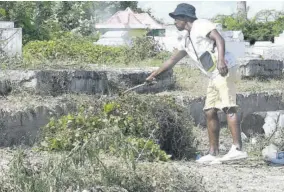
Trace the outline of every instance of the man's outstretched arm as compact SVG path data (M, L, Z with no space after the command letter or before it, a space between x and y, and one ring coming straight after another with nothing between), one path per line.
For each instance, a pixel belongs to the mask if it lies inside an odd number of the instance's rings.
M152 81L154 77L155 78L158 75L167 70L170 69L183 58L187 55L186 51L182 50L180 50L178 51L171 56L171 58L170 58L166 61L164 63L161 67L152 73L146 80L147 81Z

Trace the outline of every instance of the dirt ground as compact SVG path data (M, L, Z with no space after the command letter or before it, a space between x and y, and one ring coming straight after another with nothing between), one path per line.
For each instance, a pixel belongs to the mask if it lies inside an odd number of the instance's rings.
M226 164L206 166L197 164L192 162L188 163L188 166L194 171L202 176L203 176L203 180L206 190L212 192L228 192L226 191L235 192L273 192L280 192L284 191L284 167L277 167L269 166L261 162L255 162L249 159L242 162L231 162L230 164Z
M228 192L226 191L235 192L280 192L284 191L284 166L275 166L269 165L261 159L251 156L245 160L232 162L224 164L210 165L203 165L197 164L194 160L190 161L178 161L170 162L174 167L178 167L181 172L192 172L197 175L202 177L202 184L208 192ZM0 151L0 176L3 175L9 166L9 163L15 151L7 148L2 148ZM220 142L222 147L221 153L224 153L229 150L231 140L229 132L224 127L221 132ZM206 130L199 131L200 145L200 150L205 151L207 144L207 134ZM35 161L40 161L41 157L33 151L28 155Z
M203 180L206 190L212 192L228 192L226 191L235 192L280 192L284 191L284 166L277 166L271 165L266 162L262 160L263 159L249 154L249 158L245 160L239 161L234 161L226 163L213 165L202 165L198 164L193 161L185 163L183 163L187 166L193 171L203 177ZM222 128L220 135L220 151L221 155L225 154L230 148L232 142L230 133L228 128ZM207 132L206 128L201 131L198 131L200 143L199 151L206 151L208 142ZM246 141L248 142L243 142L244 148L247 152L250 152L248 147L252 147L250 141Z

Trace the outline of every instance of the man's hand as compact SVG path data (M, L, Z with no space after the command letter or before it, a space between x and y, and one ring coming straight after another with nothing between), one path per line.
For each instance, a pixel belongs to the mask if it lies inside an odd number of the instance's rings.
M222 76L224 77L225 76L228 74L228 70L225 60L220 60L217 65L217 68L219 72L221 75Z
M166 61L164 63L159 69L153 72L150 76L146 78L146 82L151 82L155 81L155 77L162 73L163 72L171 68L179 61L184 57L187 55L186 51L182 50L180 50L176 52L172 55L173 56Z
M146 83L149 85L153 84L154 82L155 81L157 80L155 78L152 73L150 76L146 78Z
M219 72L223 77L227 75L228 73L228 69L224 58L225 54L225 42L223 38L216 29L213 29L208 35L210 39L216 42L216 44L218 51L218 61L217 68Z
M150 82L155 81L155 78L154 77L150 75L150 76L146 78L146 82Z

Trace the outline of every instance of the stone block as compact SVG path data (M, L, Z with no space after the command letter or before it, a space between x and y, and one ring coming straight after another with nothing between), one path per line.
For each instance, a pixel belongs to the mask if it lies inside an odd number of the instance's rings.
M277 60L270 60L252 59L253 60L245 59L239 59L238 61L240 62L239 69L240 75L241 73L242 78L260 77L271 78L277 78L282 76L283 65L283 61Z

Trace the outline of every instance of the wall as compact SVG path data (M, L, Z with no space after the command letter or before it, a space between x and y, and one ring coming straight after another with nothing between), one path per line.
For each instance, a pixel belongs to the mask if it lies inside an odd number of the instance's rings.
M239 121L240 123L243 118L252 113L260 111L271 111L282 110L284 109L283 94L280 92L264 92L260 93L241 93L237 94L237 104L239 107L238 113ZM203 110L205 99L205 97L192 98L188 96L183 96L181 95L176 97L176 102L184 106L188 110L190 115L193 120L197 125L206 126L205 114L204 114ZM226 123L226 117L224 113L220 112L219 116L221 123Z
M19 70L4 70L0 71L0 91L2 94L9 95L11 91L19 90L25 90L32 93L57 96L66 93L97 94L117 94L119 90L125 90L140 84L144 83L146 78L150 75L152 71L156 70L158 68L134 69L97 69L93 70L49 70L29 70L25 71ZM157 77L157 84L150 86L145 86L134 91L142 93L157 92L170 89L174 87L173 70L170 70Z
M142 29L130 29L129 32L130 37L142 37L146 35L147 31L148 30Z
M14 22L8 21L0 21L0 28L14 28Z

